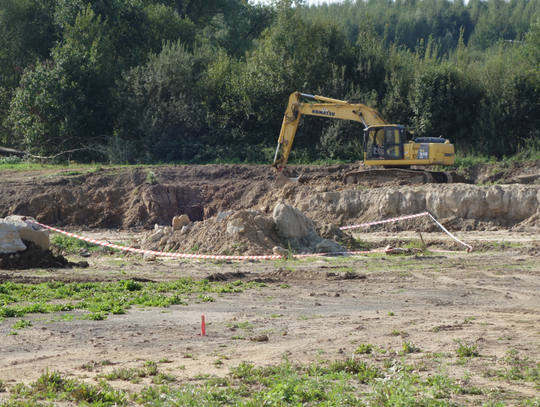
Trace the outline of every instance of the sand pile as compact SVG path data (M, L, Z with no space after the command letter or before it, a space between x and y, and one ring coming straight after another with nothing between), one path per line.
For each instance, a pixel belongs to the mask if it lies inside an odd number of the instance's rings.
M201 222L191 222L178 231L168 227L159 227L141 241L135 241L134 244L144 248L154 250L187 253L215 254L232 255L263 255L272 254L275 247L289 248L295 253L329 253L346 251L349 246L355 243L354 239L334 225L328 225L320 229L324 236L319 236L316 226L313 221L308 218L297 209L284 203L277 203L271 215L261 210L242 210L234 212L221 212L216 216Z

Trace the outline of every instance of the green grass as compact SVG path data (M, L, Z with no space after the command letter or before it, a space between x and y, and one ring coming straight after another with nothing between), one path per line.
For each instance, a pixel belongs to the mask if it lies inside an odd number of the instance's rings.
M32 326L32 324L30 321L24 320L19 320L10 328L15 329L24 329L28 327Z
M249 162L235 158L219 158L203 160L180 160L164 163L160 161L143 165L139 164L133 165L119 165L109 166L98 163L93 165L76 163L52 164L45 164L38 160L22 159L14 156L6 157L0 157L0 170L28 171L53 170L61 171L65 170L85 172L96 172L105 169L127 170L144 169L151 174L153 168L181 165L196 164L202 165L213 164L259 164L263 166L268 165L273 155L272 148L264 149L268 158L263 161ZM461 151L457 149L455 153L455 163L452 167L465 168L478 164L495 164L532 161L540 159L540 147L536 140L527 140L519 153L509 157L504 156L500 158L483 154L473 150ZM313 159L303 150L292 149L288 161L290 165L319 165L351 163L356 160L328 159ZM158 178L150 174L147 182L152 183ZM444 168L436 165L435 170Z
M209 295L201 294L196 297L196 298L201 301L204 302L215 302L215 299Z
M460 357L474 357L479 356L479 354L477 350L477 345L475 344L469 344L463 343L459 340L453 340L458 344L458 348L456 350L456 354Z
M246 321L244 322L232 323L228 323L227 326L228 327L238 328L246 330L253 330L253 326L250 322Z
M84 319L98 321L107 319L107 313L103 312L95 312L97 313L93 313L82 316L80 319Z
M14 385L10 390L12 403L6 405L23 405L32 406L41 405L36 403L37 400L69 402L80 404L103 405L101 406L123 405L127 404L128 399L127 394L123 391L114 389L105 382L100 382L99 386L95 386L72 378L68 378L64 375L57 371L51 372L48 369L39 379L28 385L21 383ZM29 400L29 404L19 404L21 399Z
M0 157L0 170L31 171L52 170L64 170L68 168L74 168L63 165L56 165L46 164L27 162L16 157L10 156L12 157ZM88 168L89 164L84 166L75 166L75 168Z
M60 173L56 173L48 175L48 177L67 176L74 176L83 174L85 172L74 170L70 170L72 171L65 171Z
M149 170L147 174L146 182L151 185L159 183L159 181L155 173L154 172Z
M455 151L455 162L454 166L460 168L466 168L478 164L490 164L498 162L494 157L489 157L485 155L478 154L470 152L469 151L465 152Z
M123 250L108 247L108 248L79 239L60 234L54 234L51 240L51 244L62 250L68 254L80 253L81 251L94 252L102 251L106 253L117 253L124 254ZM114 259L110 261L116 265L127 264L124 260ZM125 242L118 242L117 244L121 246L125 246Z
M234 340L245 340L246 338L244 336L238 335L234 335L229 339Z
M55 246L69 254L78 253L82 251L96 251L101 249L101 246L78 239L61 234L55 234L51 240L51 244Z
M402 354L418 353L423 351L412 342L403 342L402 347Z
M400 360L385 360L384 366L376 366L354 357L306 364L292 364L285 355L282 362L258 367L247 361L231 367L228 374L223 377L201 373L179 383L175 375L160 371L158 363L146 360L140 367L114 369L96 376L97 385L87 384L78 379L68 377L57 371L51 372L47 371L37 380L28 384L3 384L8 391L4 405L35 406L41 402L106 406L134 404L153 406L200 406L215 407L227 405L239 405L247 407L266 406L375 406L379 407L412 406L426 407L459 406L464 401L478 405L502 405L501 393L491 385L487 388L467 387L441 370L423 376L417 365L408 365L405 357ZM137 391L128 391L114 389L115 382L119 380L142 384ZM514 354L508 354L507 363L523 363L523 359ZM537 405L535 398L523 399L517 405ZM477 397L456 402L450 400L455 396ZM221 356L213 362L216 367L221 367L223 363ZM89 364L87 371L91 371L93 365Z
M211 301L208 293L227 293L242 292L247 289L253 289L265 287L265 283L245 283L240 281L224 283L211 283L205 280L195 281L190 278L184 278L172 282L150 283L142 283L130 280L123 280L112 283L71 283L53 282L38 284L21 284L9 282L0 284L0 314L0 319L7 318L21 318L28 314L43 313L50 313L62 311L84 310L92 313L78 318L100 320L104 319L107 314L122 314L132 306L145 307L168 307L172 305L186 305L187 294L195 293L199 295L198 300ZM60 318L65 321L72 319L64 314Z
M354 353L359 354L371 354L373 349L373 345L369 344L363 344L363 343L359 345L359 346L354 352Z
M78 175L86 173L95 173L103 170L102 164L73 164L69 165L65 164L44 164L38 161L34 162L31 159L27 160L13 156L5 157L0 156L0 171L4 171L7 170L19 172L26 171L32 171L55 170L60 172L47 175L47 177L56 176L67 176Z
M176 376L164 372L160 372L158 366L155 361L151 361L149 360L144 363L142 367L138 368L123 368L115 369L110 372L97 375L96 380L103 379L110 381L118 380L129 381L133 383L139 383L141 379L148 377L152 377L152 383L159 384L176 381Z

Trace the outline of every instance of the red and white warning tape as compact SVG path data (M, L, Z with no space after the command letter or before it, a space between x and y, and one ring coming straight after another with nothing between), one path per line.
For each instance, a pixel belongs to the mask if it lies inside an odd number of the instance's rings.
M421 213L412 215L408 215L396 218L394 218L378 221L360 224L342 227L339 229L344 230L363 227L393 222L401 220L408 219L425 216L430 215L429 212L423 212L425 213Z
M467 247L467 252L471 252L473 249L473 247L465 243L458 239L454 236L439 223L429 212L428 214L434 222L435 221L438 226L446 233L455 240L464 246Z
M402 216L403 217L394 218L378 221L360 224L342 227L339 229L344 230L369 226L393 222L401 220L415 218L424 216L428 216L435 221L438 226L446 233L455 240L467 248L467 252L471 252L474 248L458 239L454 236L446 229L428 212L424 212L418 214ZM430 251L445 252L450 252L452 251L434 250Z
M112 243L102 241L81 236L30 220L26 220L28 222L37 224L43 227L68 236L106 247L137 253L145 254L147 253L162 257L171 257L195 259L213 259L236 260L242 260L251 259L255 260L278 259L283 258L286 256L278 255L254 256L240 256L212 255L192 254L172 253L140 249L117 245ZM297 255L294 257L300 257L306 255Z
M40 226L68 236L92 243L102 246L121 250L131 252L143 254L147 253L162 257L169 257L193 259L241 260L260 260L281 259L287 257L283 255L244 256L218 255L189 254L183 253L172 253L140 249L118 245L111 243L85 237L46 225L33 220L27 220L27 222L36 224ZM341 227L342 230L361 227L407 219L429 215L447 234L460 243L468 248L467 252L471 252L473 248L456 238L451 234L428 212L380 221L351 226ZM327 253L304 254L294 255L291 257L298 258L333 255L348 255L378 253L383 253L387 250L371 250L367 251L355 251ZM444 252L451 253L451 251L435 250L429 250L435 252Z

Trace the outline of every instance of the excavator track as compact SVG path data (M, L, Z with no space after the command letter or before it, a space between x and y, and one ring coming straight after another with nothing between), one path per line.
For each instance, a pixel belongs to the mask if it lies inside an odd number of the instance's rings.
M358 184L366 182L369 183L404 182L412 184L431 183L448 183L465 182L465 178L454 173L446 172L428 171L422 170L394 169L377 169L357 171L350 172L344 175L343 180L344 184Z

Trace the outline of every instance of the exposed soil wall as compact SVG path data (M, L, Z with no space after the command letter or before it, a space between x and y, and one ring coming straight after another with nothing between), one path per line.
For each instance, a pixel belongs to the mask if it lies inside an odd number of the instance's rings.
M452 223L454 229L460 229L460 223L464 226L476 222L479 227L499 226L497 227L534 226L540 225L539 220L540 186L506 185L478 186L462 184L439 185L429 184L417 187L387 187L372 189L353 189L341 191L326 191L326 188L305 188L293 186L287 186L281 190L270 192L260 202L261 207L270 208L278 201L282 200L296 207L310 218L322 221L339 223L343 225L366 222L428 211L437 218ZM416 227L420 221L407 221Z
M177 166L133 169L116 169L72 175L29 172L30 177L11 171L0 185L0 216L15 214L31 216L43 223L56 226L77 226L113 228L139 227L150 229L155 223L169 226L174 215L187 214L193 222L210 219L220 212L256 209L269 215L279 201L295 206L319 225L332 222L342 225L428 211L454 229L502 227L536 227L539 219L538 208L540 187L537 182L529 185L514 184L483 186L465 184L400 186L393 184L362 186L344 185L341 180L346 172L360 168L354 165L290 166L291 175L308 174L314 177L308 184L289 184L278 189L274 184L275 176L269 166L241 165ZM521 176L538 172L538 163L521 164L502 169L506 181L513 182ZM471 167L468 173L474 181L498 174L496 165ZM429 231L431 223L420 219L398 227L420 227ZM146 182L149 169L155 173L159 183L151 185Z

